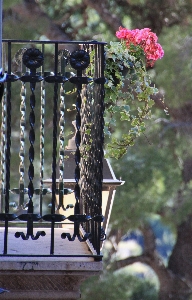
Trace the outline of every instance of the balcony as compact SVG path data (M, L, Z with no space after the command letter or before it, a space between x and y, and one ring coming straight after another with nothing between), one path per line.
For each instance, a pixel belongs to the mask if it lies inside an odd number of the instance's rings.
M79 286L83 280L102 271L102 245L105 238L116 186L121 185L121 181L117 180L108 162L103 156L104 124L104 44L95 41L84 42L38 41L3 40L2 62L6 77L1 84L0 89L3 95L1 105L0 207L0 287L4 292L0 294L1 299L78 299L80 295ZM74 117L75 130L71 125Z

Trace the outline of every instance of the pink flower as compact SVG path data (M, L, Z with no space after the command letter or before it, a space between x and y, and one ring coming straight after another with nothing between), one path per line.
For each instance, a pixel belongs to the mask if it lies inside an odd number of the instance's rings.
M140 30L138 29L131 30L124 28L120 27L118 32L117 30L116 34L117 38L121 39L121 40L125 41L126 47L129 48L132 43L134 46L138 46L142 48L146 57L147 63L147 65L153 66L155 61L158 59L163 57L164 53L163 49L159 43L157 43L158 39L157 35L155 33L151 32L151 28L145 28Z
M127 31L129 31L125 28L120 27L119 29L120 30L116 32L116 36L120 39L126 39Z

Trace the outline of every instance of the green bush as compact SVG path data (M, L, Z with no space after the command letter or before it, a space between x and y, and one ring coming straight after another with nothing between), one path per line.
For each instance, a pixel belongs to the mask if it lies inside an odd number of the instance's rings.
M117 272L119 273L107 274L103 275L99 277L93 277L89 280L85 281L81 288L81 299L84 300L114 300L158 300L158 294L156 289L154 285L148 281L125 273L121 273Z

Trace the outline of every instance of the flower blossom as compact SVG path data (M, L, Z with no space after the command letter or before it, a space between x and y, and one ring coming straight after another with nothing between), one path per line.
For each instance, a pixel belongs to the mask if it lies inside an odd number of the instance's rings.
M158 39L157 35L155 33L151 32L151 28L145 28L140 30L138 29L131 30L124 28L120 27L118 32L117 30L116 34L117 38L121 39L121 40L125 41L126 46L128 49L132 45L136 46L140 46L143 50L146 57L147 63L147 65L153 66L156 60L162 58L164 54L162 47L159 43L157 43Z

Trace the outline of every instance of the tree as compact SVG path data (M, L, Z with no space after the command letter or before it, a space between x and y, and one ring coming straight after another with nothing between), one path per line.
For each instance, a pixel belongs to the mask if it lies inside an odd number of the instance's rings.
M169 117L156 110L154 112L154 123L150 121L148 129L145 133L146 136L142 137L134 147L129 149L127 156L124 158L122 163L117 162L113 163L118 170L118 176L126 176L122 178L127 182L123 192L120 191L118 196L119 202L113 209L113 221L115 225L112 229L110 235L114 237L114 229L116 238L115 244L117 244L125 232L130 228L139 227L143 235L145 243L143 253L139 256L135 257L131 257L115 262L116 268L121 268L138 261L148 264L155 272L158 276L160 284L160 290L159 299L189 299L192 292L191 287L191 271L189 260L191 245L191 174L191 92L188 80L190 76L189 68L191 57L189 44L191 39L186 30L183 35L180 27L177 26L169 30L169 33L164 37L165 53L165 60L166 68L162 66L162 62L156 66L157 75L156 80L165 90L165 97L168 105ZM149 218L155 215L159 217L164 223L168 224L174 230L176 237L176 241L166 266L156 250L156 239L149 225ZM158 108L163 108L161 103L155 99ZM122 230L122 234L117 234L116 226ZM172 36L172 42L167 44L166 40ZM127 174L119 167L126 166ZM126 210L126 216L121 212ZM118 221L123 223L118 225Z
M156 0L132 0L94 1L90 0L68 1L59 0L55 1L41 0L15 0L13 1L4 1L4 38L13 38L12 28L18 28L14 33L14 38L37 39L43 36L50 39L81 40L95 39L100 40L115 40L114 34L120 25L135 28L150 27L159 37L165 51L165 56L163 60L156 64L155 68L149 71L160 92L154 99L156 105L153 111L152 120L149 121L146 132L121 160L113 161L114 168L118 176L122 176L126 183L123 188L119 189L117 199L114 205L109 238L112 246L109 255L116 251L116 246L122 238L130 229L139 228L144 238L144 249L140 256L132 257L108 263L112 270L121 268L138 261L148 264L157 274L160 283L159 300L165 300L170 299L179 300L183 299L188 300L192 294L192 275L190 261L192 254L192 243L191 236L192 232L191 195L192 188L191 183L192 176L191 137L192 114L191 95L191 43L192 39L190 34L192 5L189 0ZM155 216L159 217L162 222L170 226L174 233L176 241L166 266L156 249L156 239L149 221ZM127 129L122 125L116 133L120 135ZM165 104L161 104L162 94L165 94ZM169 116L163 111L168 108Z

